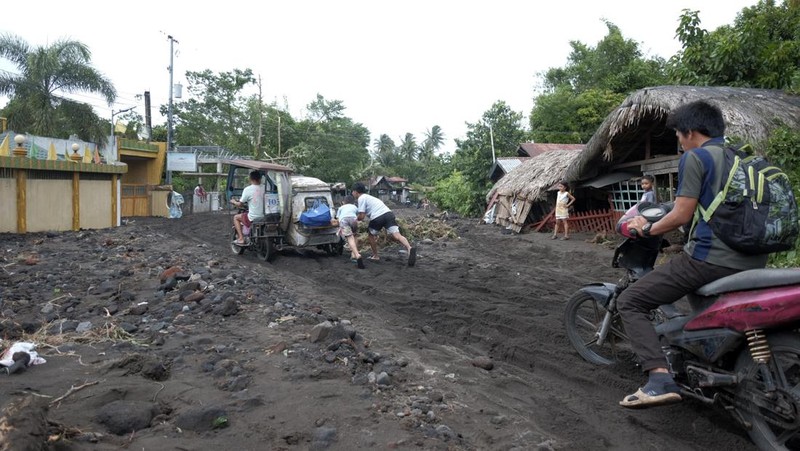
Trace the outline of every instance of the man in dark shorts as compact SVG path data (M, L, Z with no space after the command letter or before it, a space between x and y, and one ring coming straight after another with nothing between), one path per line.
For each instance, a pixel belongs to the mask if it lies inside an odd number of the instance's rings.
M402 244L406 249L408 253L408 266L414 266L416 259L416 250L400 232L394 214L381 200L366 193L366 188L363 183L358 182L353 186L352 192L357 202L358 212L358 220L363 221L365 217L369 217L368 231L369 243L372 250L372 256L367 259L372 260L379 260L377 245L377 237L381 229L386 229L388 235L395 240Z

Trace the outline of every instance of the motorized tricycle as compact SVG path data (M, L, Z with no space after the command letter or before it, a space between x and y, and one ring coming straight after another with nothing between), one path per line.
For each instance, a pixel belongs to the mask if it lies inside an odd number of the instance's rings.
M265 189L265 217L253 223L249 231L249 238L243 246L234 243L237 235L234 229L230 246L232 252L240 256L245 250L255 251L264 261L272 261L278 252L287 248L312 248L321 249L330 255L342 255L344 242L338 234L338 227L332 224L318 227L307 227L300 220L301 214L319 203L333 207L330 186L317 178L292 175L291 168L277 164L253 160L228 160L223 163L229 165L226 192L227 201L241 197L242 191L249 183L248 179L250 170L258 170L262 175L262 183Z
M724 408L747 430L752 440L761 450L800 449L800 278L800 269L755 269L738 273L707 284L674 304L665 305L652 312L652 320L662 345L668 367L681 389L681 396ZM626 269L626 274L616 283L593 283L580 288L569 300L565 309L564 322L569 341L585 361L601 365L635 360L616 305L619 295L628 287L653 269L663 242L661 237L625 239L616 249L611 266ZM655 222L667 213L660 205L638 211L650 222Z

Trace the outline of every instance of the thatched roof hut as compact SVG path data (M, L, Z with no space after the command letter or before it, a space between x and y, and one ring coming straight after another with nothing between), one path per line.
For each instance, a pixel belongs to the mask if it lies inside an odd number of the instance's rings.
M580 150L568 149L550 150L525 161L518 167L499 180L486 196L489 203L493 200L497 203L496 222L502 226L510 226L516 233L521 230L534 203L546 201L548 189L563 179L567 168L581 154Z
M726 87L663 86L639 90L627 97L620 106L608 116L591 138L581 156L574 161L567 170L566 179L571 180L584 180L625 167L647 173L677 173L678 145L674 132L665 128L666 116L677 106L697 100L706 100L720 107L727 123L726 136L734 137L758 146L768 138L770 131L782 124L800 129L800 96L793 96L778 90L752 89Z

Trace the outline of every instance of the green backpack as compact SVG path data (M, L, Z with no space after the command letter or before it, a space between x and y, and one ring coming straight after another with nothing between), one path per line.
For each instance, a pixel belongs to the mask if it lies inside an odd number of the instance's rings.
M739 148L724 148L726 180L721 190L706 210L698 204L692 224L692 230L701 218L708 224L716 236L732 249L747 254L763 254L791 250L800 231L796 201L789 178L780 168L770 164L765 158L757 155L748 155L749 145Z

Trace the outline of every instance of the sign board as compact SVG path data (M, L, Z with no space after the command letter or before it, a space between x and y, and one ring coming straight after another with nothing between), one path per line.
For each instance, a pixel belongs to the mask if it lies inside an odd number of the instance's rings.
M166 171L187 172L197 172L197 159L196 154L192 153L171 152L167 152Z

